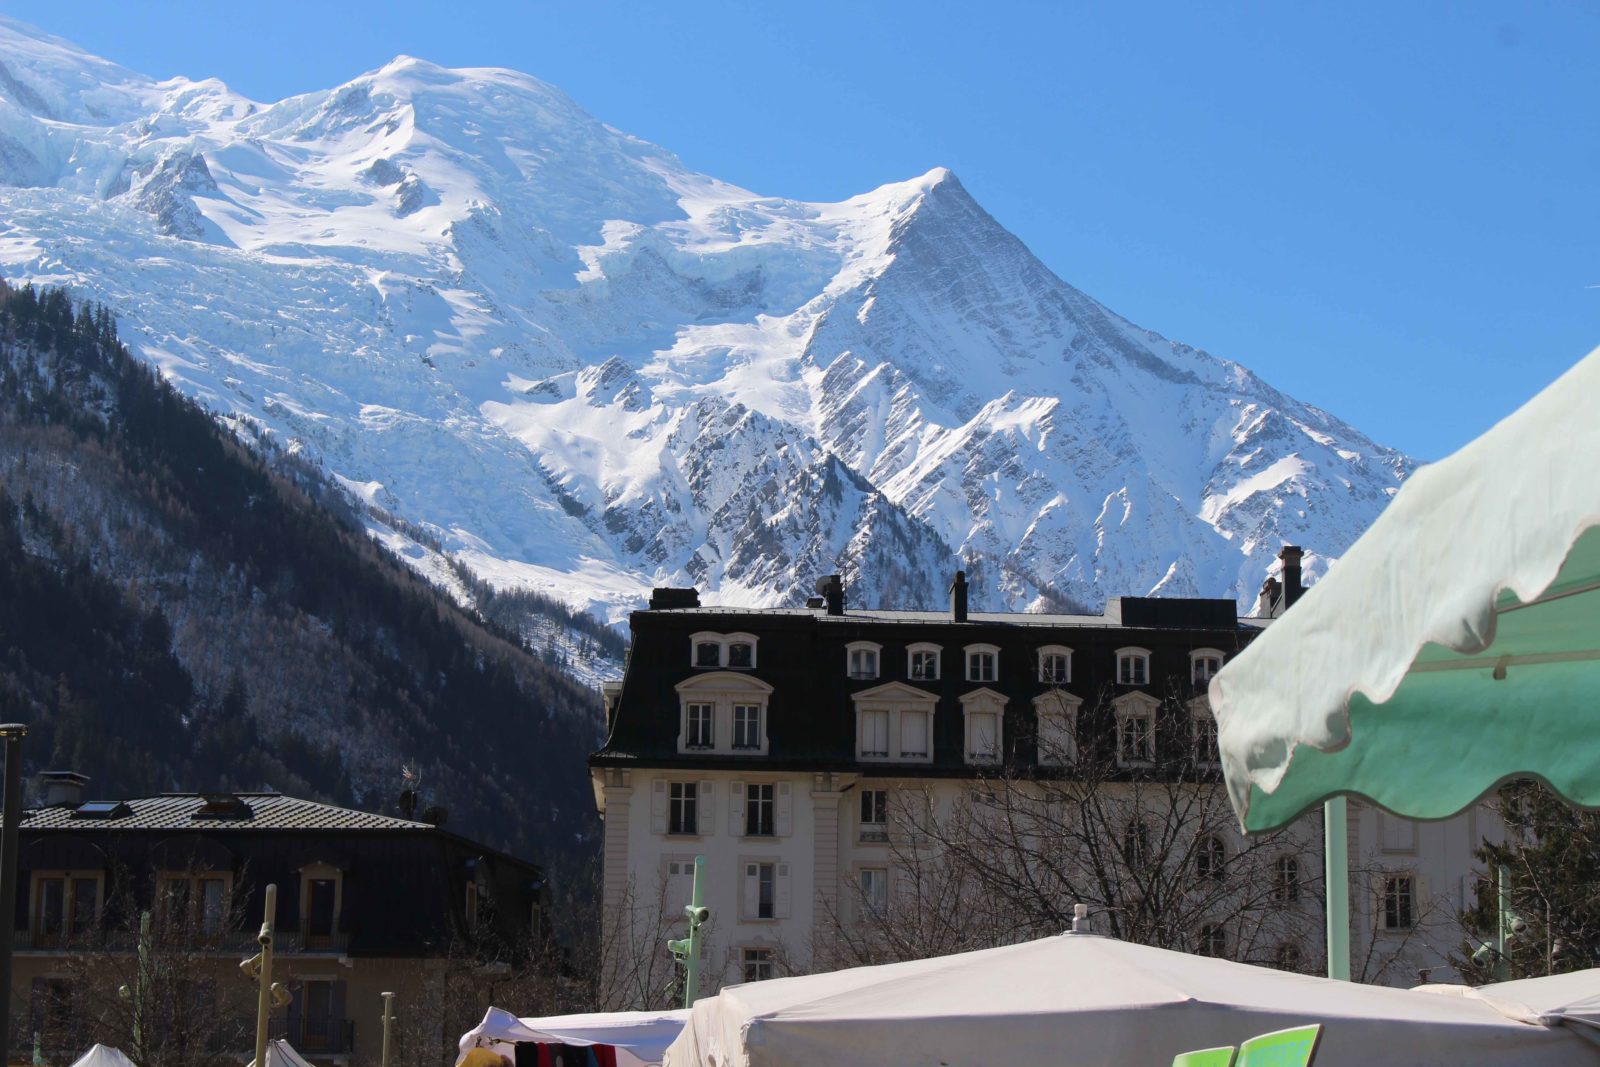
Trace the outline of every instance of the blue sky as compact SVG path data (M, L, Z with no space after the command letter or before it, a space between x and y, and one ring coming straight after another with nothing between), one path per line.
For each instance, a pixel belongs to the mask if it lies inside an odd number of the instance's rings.
M334 86L406 52L451 66L508 65L555 83L604 121L673 150L690 166L766 194L834 200L944 164L1059 275L1139 324L1245 364L1285 391L1331 410L1379 440L1431 460L1464 444L1600 343L1600 6L1574 2L1202 4L812 2L440 3L283 0L267 5L0 0L0 9L147 75L215 76L258 101Z

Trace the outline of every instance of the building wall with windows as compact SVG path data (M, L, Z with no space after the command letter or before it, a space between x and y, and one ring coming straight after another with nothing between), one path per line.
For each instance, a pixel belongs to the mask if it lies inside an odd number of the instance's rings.
M985 778L1026 779L1071 774L1074 761L1094 753L1131 778L1177 758L1221 786L1214 730L1205 695L1210 678L1270 620L1238 618L1231 600L1113 598L1102 616L967 613L962 602L947 612L846 610L838 589L833 596L800 609L741 610L700 607L690 591L671 591L670 603L632 615L632 652L623 683L608 693L609 737L590 762L605 827L606 938L610 944L634 938L644 954L673 933L689 892L694 856L706 857L705 903L712 909L703 972L709 986L808 968L833 925L870 906L894 906L896 875L876 794L914 790L935 806L948 805ZM1403 851L1404 835L1360 807L1352 822L1352 855L1403 879L1414 871L1411 908L1437 917L1445 908L1433 898L1448 884L1457 900L1479 826L1462 819L1414 830L1414 851ZM1406 883L1380 880L1374 892L1357 895L1356 950L1384 946L1398 959L1388 979L1410 985L1423 967L1439 968L1460 932L1384 927L1406 922ZM1222 932L1195 930L1197 944ZM1307 892L1301 907L1320 908Z
M286 984L294 999L274 1013L271 1029L312 1061L334 1064L376 1059L381 1045L381 992L394 991L414 1020L441 1004L445 960L465 957L480 943L518 947L547 932L549 891L541 869L428 823L347 809L270 793L171 794L118 801L81 801L73 796L23 813L19 841L12 1018L25 1046L37 1041L50 1063L82 1054L81 1034L64 1007L99 962L130 958L141 911L151 915L151 942L159 958L182 961L200 1004L237 999L239 961L255 953L266 884L277 885L274 978ZM216 1038L227 1042L254 1035L249 1019L218 1018ZM217 1051L251 1051L247 1041Z

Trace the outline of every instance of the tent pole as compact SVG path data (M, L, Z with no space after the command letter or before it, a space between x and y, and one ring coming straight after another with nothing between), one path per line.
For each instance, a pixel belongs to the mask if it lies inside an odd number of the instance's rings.
M1347 822L1347 799L1341 796L1324 801L1325 875L1328 976L1333 979L1350 981L1349 877Z

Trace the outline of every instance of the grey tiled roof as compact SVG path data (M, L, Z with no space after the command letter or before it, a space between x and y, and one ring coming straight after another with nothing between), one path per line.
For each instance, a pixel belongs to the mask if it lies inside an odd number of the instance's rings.
M350 809L272 793L235 793L249 810L248 814L200 815L207 803L204 795L184 792L123 800L130 813L117 818L75 816L76 806L59 806L25 811L20 826L25 830L60 829L83 830L313 830L336 831L390 830L434 830L431 824Z

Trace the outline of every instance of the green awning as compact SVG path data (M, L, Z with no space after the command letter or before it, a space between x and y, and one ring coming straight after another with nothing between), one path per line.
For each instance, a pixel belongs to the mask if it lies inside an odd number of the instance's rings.
M1280 827L1329 796L1357 795L1405 817L1431 819L1454 815L1510 776L1540 777L1575 805L1600 808L1600 355L1597 351L1488 433L1448 459L1418 472L1376 523L1316 585L1213 681L1211 695L1231 797L1247 831Z

